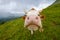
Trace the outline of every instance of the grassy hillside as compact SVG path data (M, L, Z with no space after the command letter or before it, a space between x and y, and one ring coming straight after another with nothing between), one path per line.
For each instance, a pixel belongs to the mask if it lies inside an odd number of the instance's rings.
M56 2L54 3L59 4L60 2L60 0L56 0Z
M0 40L60 40L60 4L55 4L57 5L53 5L49 7L42 12L42 14L44 14L46 18L44 18L46 19L42 21L43 26L44 30L44 32L42 32L42 33L38 31L34 32L34 33L35 34L31 35L29 30L23 27L24 20L21 18L20 18L13 20L10 21L5 23L6 24L0 25Z

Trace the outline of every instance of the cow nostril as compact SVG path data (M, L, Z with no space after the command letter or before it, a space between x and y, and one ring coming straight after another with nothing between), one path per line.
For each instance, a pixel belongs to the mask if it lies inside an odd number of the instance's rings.
M38 17L35 18L38 19Z
M26 18L29 20L29 17Z

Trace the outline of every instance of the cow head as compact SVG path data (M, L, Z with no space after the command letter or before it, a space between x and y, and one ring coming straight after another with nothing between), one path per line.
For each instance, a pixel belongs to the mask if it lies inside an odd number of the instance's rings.
M42 26L41 21L44 17L44 16L40 14L41 10L40 12L36 10L33 8L27 12L26 10L25 12L25 16L22 18L25 20L24 27L26 27L30 30L35 31L40 28L42 29ZM32 31L31 34L33 34Z

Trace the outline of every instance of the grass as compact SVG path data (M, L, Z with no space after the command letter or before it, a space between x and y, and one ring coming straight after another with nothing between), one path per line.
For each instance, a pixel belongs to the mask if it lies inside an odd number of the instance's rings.
M0 25L0 40L60 40L60 4L55 4L57 5L53 5L47 8L48 9L43 9L45 10L41 13L44 14L46 18L44 18L46 19L42 21L43 26L44 30L44 32L41 32L37 31L33 33L35 34L31 35L29 30L23 27L24 23L24 20L21 18L20 18L13 20L9 21L2 25Z

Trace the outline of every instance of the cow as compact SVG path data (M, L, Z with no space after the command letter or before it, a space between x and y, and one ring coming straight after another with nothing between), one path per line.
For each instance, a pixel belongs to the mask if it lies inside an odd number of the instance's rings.
M23 18L24 20L25 18L24 27L29 28L27 29L31 31L31 33L32 35L34 31L39 30L41 32L43 32L44 29L43 29L41 20L45 17L39 13L43 12L41 11L43 10L39 11L34 8L32 8L27 12L28 11L23 11L25 12L25 16Z

